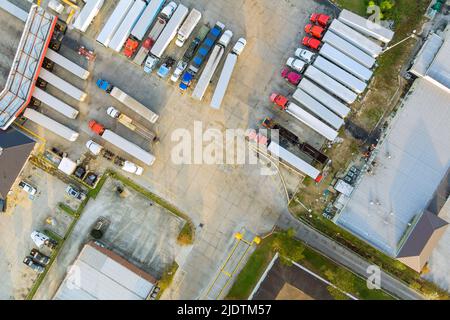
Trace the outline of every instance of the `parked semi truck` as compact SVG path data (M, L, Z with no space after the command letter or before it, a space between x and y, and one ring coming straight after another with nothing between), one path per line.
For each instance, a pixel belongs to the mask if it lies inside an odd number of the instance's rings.
M244 38L240 38L236 43L231 51L226 58L225 63L220 76L215 90L211 101L210 106L215 109L219 109L223 100L235 66L237 61L238 56L242 53L246 45L246 41Z
M109 43L108 47L117 52L120 52L137 21L140 17L142 13L145 8L146 4L143 0L136 0L131 8L127 14Z
M85 80L89 77L90 73L90 72L81 67L77 64L73 62L56 52L49 48L48 49L46 53L46 58L47 58L78 77L84 80Z
M314 61L313 65L318 69L347 87L355 92L359 94L363 92L366 89L367 85L365 82L359 79L330 61L320 56Z
M341 84L315 67L311 65L307 69L304 74L304 75L329 92L340 99L349 104L353 103L357 98L357 94L352 91Z
M101 154L106 159L113 161L113 163L119 166L124 171L138 175L142 175L143 171L143 168L137 165L130 161L121 158L117 156L110 151L105 149L99 144L92 140L86 141L86 146L91 153L97 156Z
M305 161L301 159L296 155L289 151L284 148L277 143L269 139L262 134L258 134L252 130L248 135L249 140L254 141L259 144L267 146L267 150L274 156L280 159L290 166L302 173L312 178L317 182L321 181L322 176L320 175L320 171Z
M110 106L107 110L107 115L115 119L120 123L125 126L132 131L133 131L142 136L148 140L152 142L156 142L159 140L158 139L155 133L142 125L138 123L128 116L122 113L118 110L112 106Z
M32 96L48 106L54 110L71 119L75 119L79 113L78 110L77 110L60 100L44 91L37 87L36 86Z
M323 136L329 140L333 142L338 135L338 132L317 118L294 103L288 101L288 99L283 96L276 94L272 94L269 99L274 103L281 109L285 111Z
M374 65L377 60L371 56L357 47L334 33L330 31L326 32L322 40L325 43L329 44L361 64L370 70Z
M270 118L266 117L261 124L266 128L274 130L278 130L280 142L281 146L285 143L289 143L297 146L299 150L314 159L314 161L322 165L327 163L329 159L326 155L312 146L305 142L301 142L297 135L292 132L288 129L275 122ZM271 132L271 137L273 137L272 134Z
M147 38L142 44L141 48L139 49L132 62L140 66L142 65L148 54L152 44L152 42L150 38Z
M192 80L196 75L198 73L213 47L215 43L220 36L226 25L218 21L215 25L209 32L205 39L203 41L195 56L189 66L187 71L183 75L179 88L184 91L190 86Z
M177 36L176 42L175 42L178 47L182 47L193 31L200 20L202 15L200 11L199 11L194 8L191 11L182 25L178 31Z
M48 117L37 111L29 108L26 108L23 115L24 117L54 133L69 141L73 142L77 140L79 134L71 129Z
M306 92L312 97L343 118L347 116L350 110L347 106L327 92L309 80L305 78L303 78L297 87L301 89Z
M233 35L232 31L226 30L220 38L218 42L213 49L206 64L194 90L192 96L193 98L201 101L207 89L217 67L224 53L226 48L230 42Z
M120 149L139 160L148 165L152 165L155 161L155 157L150 153L144 150L138 146L115 133L110 130L106 129L102 124L97 122L94 120L90 120L88 125L91 130L95 133L99 135L106 141L112 144L116 147Z
M141 16L133 28L131 32L131 36L133 36L136 40L141 41L152 24L160 11L165 1L166 0L151 0L148 4Z
M324 122L337 130L339 130L344 123L343 119L335 114L335 113L331 111L319 102L313 98L301 89L297 89L294 94L293 97L300 105L304 107L313 114Z
M160 115L158 115L142 104L136 100L120 89L112 85L106 80L98 79L96 85L102 90L109 94L136 113L140 115L144 118L151 123L156 123Z
M328 29L345 40L351 43L363 51L375 58L382 52L382 47L377 44L365 36L358 32L336 19L334 19L330 25Z
M111 40L131 8L134 4L134 0L120 0L120 1L115 8L113 12L109 17L107 21L99 34L95 40L100 43L106 47L108 47Z
M183 22L187 15L189 10L185 5L179 4L177 8L170 19L156 42L152 48L150 52L151 54L159 59L161 59L164 52L169 44L175 36L180 26Z
M373 72L356 61L330 45L326 43L322 47L319 54L342 68L352 74L356 77L366 82L369 81L373 74Z
M39 74L39 77L68 95L79 101L84 101L87 96L87 94L76 87L47 70L42 68Z
M369 36L386 44L388 43L393 39L394 33L393 31L382 26L358 15L348 10L344 9L340 12L338 19L340 21L357 31L368 36Z
M79 13L78 17L76 19L73 24L73 28L80 30L81 32L85 32L89 26L100 10L104 3L104 0L84 0L85 4Z

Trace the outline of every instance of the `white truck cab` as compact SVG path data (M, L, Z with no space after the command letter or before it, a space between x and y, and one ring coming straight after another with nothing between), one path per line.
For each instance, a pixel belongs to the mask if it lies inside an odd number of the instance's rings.
M315 56L316 55L312 52L308 50L301 48L297 48L295 52L295 56L300 59L309 64L312 62Z
M287 59L286 65L299 72L303 72L303 71L305 68L306 64L302 60L291 57Z
M86 142L86 146L92 154L96 155L96 156L100 154L103 148L102 146L92 140L90 140Z

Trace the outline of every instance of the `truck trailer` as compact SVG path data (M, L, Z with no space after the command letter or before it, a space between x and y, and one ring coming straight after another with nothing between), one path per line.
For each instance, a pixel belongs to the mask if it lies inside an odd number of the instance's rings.
M78 110L77 110L65 103L37 87L36 86L32 96L48 106L54 110L71 119L76 119L77 115L79 114Z
M194 8L195 9L192 9L188 16L178 31L177 36L176 42L175 42L178 47L182 47L193 31L196 26L200 20L202 15L199 11Z
M357 31L368 36L369 36L386 44L390 42L393 38L394 32L380 25L358 15L348 10L343 9L340 13L338 20L342 22Z
M84 101L87 96L87 94L71 84L45 69L41 69L40 74L39 72L39 77L68 95L79 101Z
M141 48L140 48L132 61L135 64L141 66L144 61L146 58L149 52L152 42L150 38L147 38L142 44Z
M169 44L175 36L180 26L186 17L188 13L188 8L180 3L177 8L168 22L162 32L153 46L150 52L151 54L159 59L161 59L164 52Z
M81 67L77 64L73 62L56 52L49 48L48 49L46 53L46 58L47 58L78 77L84 80L85 80L89 77L90 73L90 72Z
M363 92L366 89L367 85L365 82L359 79L335 64L320 56L314 61L313 65L318 69L347 87L355 92L359 94Z
M332 32L328 30L322 40L322 41L329 44L361 64L370 70L374 65L377 60L371 56L354 45Z
M115 8L113 12L109 17L106 23L95 40L106 47L108 47L111 40L131 8L134 4L134 0L120 0L120 1Z
M24 117L54 133L69 141L73 142L77 140L79 134L71 129L48 117L37 111L29 108L25 108Z
M360 79L366 82L369 81L373 74L373 72L362 65L353 59L349 57L340 51L328 44L324 44L320 50L319 54L342 68L355 76Z
M96 83L99 88L112 96L130 109L137 114L143 117L151 123L156 123L159 117L159 116L141 103L136 100L120 89L112 85L107 81L100 79Z
M118 28L116 32L109 43L108 47L117 52L120 52L125 42L129 36L138 19L139 19L142 13L145 8L146 4L143 0L136 0L131 8Z
M280 95L276 94L271 94L270 100L278 106L278 107L308 126L312 129L331 141L334 141L337 136L338 136L338 132L317 118L294 103L289 101L288 99Z
M335 18L330 25L328 30L331 31L345 40L349 42L368 54L374 58L378 57L382 51L382 47L365 36L349 27L343 23L336 19Z
M310 79L320 86L325 89L332 94L349 104L353 103L357 98L357 94L352 91L341 84L315 67L311 65L305 70L304 76Z
M315 99L309 95L301 89L297 89L293 94L293 98L303 106L307 108L308 110L319 118L326 123L331 126L338 130L344 123L343 119L331 111Z
M160 11L165 1L166 0L151 0L148 4L141 16L133 28L131 32L131 36L133 36L137 40L141 41L152 24Z
M140 135L145 138L151 142L157 142L158 140L156 134L139 123L138 123L128 116L124 114L112 106L107 108L107 115L115 119L120 123L132 131Z
M230 42L233 34L230 30L226 30L223 34L214 48L201 75L193 92L192 97L201 101L207 89L217 67L224 53L226 48Z
M312 97L343 118L347 116L351 109L349 108L337 99L306 78L303 78L297 87L301 89L306 92Z
M104 0L82 0L86 3L85 4L79 13L78 17L76 19L73 24L73 28L80 30L81 32L85 32L89 26L100 10L104 3Z
M99 123L94 120L89 120L89 128L95 133L99 135L106 141L146 164L150 166L154 163L155 157L150 153L144 150L135 144L127 140L110 130L106 129L103 125Z
M246 40L244 38L240 38L236 43L232 50L228 55L225 61L225 63L220 76L215 90L211 101L210 106L215 109L219 109L223 100L225 94L234 69L235 65L237 61L237 57L241 54L244 49L246 44Z

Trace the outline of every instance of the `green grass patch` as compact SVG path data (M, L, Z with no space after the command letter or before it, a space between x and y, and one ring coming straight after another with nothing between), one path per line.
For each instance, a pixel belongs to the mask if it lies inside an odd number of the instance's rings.
M275 233L262 241L250 257L247 263L237 277L235 282L227 295L226 299L247 299L261 277L276 252L279 252L281 263L289 265L291 260L298 262L317 274L327 279L341 289L361 299L370 300L387 300L394 299L391 295L381 290L369 290L366 285L366 281L362 278L345 268L337 264L293 237L292 229L287 231ZM330 286L330 293L337 299L347 298L339 290L334 290Z
M170 286L172 282L177 270L178 270L178 264L174 261L165 271L161 278L158 282L158 284L157 284L160 289L156 298L158 300L166 289Z
M341 7L352 11L362 16L366 16L367 7L366 2L367 1L361 0L337 0L333 2L335 2Z

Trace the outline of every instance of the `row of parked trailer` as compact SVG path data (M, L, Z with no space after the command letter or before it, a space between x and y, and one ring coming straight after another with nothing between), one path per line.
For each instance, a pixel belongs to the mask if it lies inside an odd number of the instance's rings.
M171 42L175 39L175 43L178 47L182 47L193 33L202 17L202 13L194 8L189 12L188 8L182 4L177 4L172 1L165 5L165 0L151 0L146 3L141 0L121 0L111 14L97 38L98 42L118 52L123 49L124 55L131 59L133 63L143 67L145 73L151 73L163 58L164 53ZM180 61L175 64L175 60L169 57L163 61L157 73L161 77L166 77L173 68L172 82L182 81L179 85L180 90L186 91L196 79L196 85L192 94L193 99L202 100L214 74L219 66L233 35L230 30L225 30L225 25L218 21L211 29L204 24L199 30ZM238 57L242 52L246 44L246 39L240 38L227 56L211 102L211 108L219 109L227 89Z
M291 99L275 93L271 95L270 100L280 108L330 141L337 139L339 129L344 125L344 119L350 112L349 106L366 90L368 83L373 75L373 69L376 64L376 59L381 53L383 49L379 42L386 44L392 40L393 32L344 9L336 20L327 15L315 13L311 15L309 24L305 25L305 32L309 35L302 39L301 44L319 52L315 54L299 47L295 52L295 58L289 58L286 63L289 68L283 69L282 76L297 87ZM252 135L252 139L257 142L268 146L268 151L277 156L298 170L317 181L320 180L320 174L313 165L305 162L288 152L284 148L264 137ZM284 128L280 135L290 136L294 135ZM323 155L318 151L318 155Z

